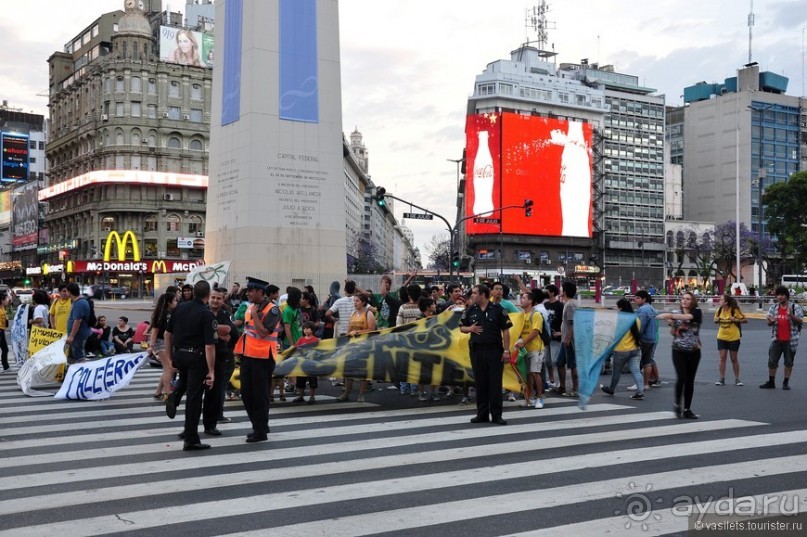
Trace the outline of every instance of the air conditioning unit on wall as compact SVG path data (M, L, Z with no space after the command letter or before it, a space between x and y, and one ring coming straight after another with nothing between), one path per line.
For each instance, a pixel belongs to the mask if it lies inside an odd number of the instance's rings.
M169 193L164 195L164 200L167 201L173 201L174 199L174 195Z
M200 231L196 232L196 237L199 238L203 238L204 236L204 232Z

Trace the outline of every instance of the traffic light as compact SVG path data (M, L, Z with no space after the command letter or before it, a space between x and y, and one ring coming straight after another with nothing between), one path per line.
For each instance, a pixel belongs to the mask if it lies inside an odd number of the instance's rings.
M457 268L459 268L460 264L460 255L458 251L456 251L452 253L452 267Z
M27 277L23 279L23 283L25 287L30 286L31 282L31 279Z
M533 200L529 199L525 199L524 204L525 213L525 217L530 217L532 216L532 212Z
M386 190L384 187L378 187L374 197L378 206L382 208L386 206L386 202L385 198Z

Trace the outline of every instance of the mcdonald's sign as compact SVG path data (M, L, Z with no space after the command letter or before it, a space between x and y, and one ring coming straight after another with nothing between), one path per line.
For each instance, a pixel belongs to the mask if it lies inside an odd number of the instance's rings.
M138 242L134 233L131 230L124 232L123 237L116 231L111 231L106 240L103 259L106 263L110 261L111 252L111 248L114 240L117 250L117 261L125 261L126 253L126 243L130 241L133 254L133 259L136 263L140 261L140 252Z
M157 273L160 268L162 273L167 273L166 261L162 260L157 260L152 263L152 268L151 272L153 273Z

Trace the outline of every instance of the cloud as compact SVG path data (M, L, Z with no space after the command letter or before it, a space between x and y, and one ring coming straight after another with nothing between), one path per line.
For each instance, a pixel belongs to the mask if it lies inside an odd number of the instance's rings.
M802 1L792 1L788 2L779 2L771 5L770 14L764 18L773 21L774 26L787 29L802 28L807 22L807 4Z

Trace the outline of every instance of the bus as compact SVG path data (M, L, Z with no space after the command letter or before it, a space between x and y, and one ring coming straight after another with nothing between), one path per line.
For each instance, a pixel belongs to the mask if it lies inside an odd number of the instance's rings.
M781 285L788 288L793 288L800 287L804 288L807 287L807 274L797 274L793 275L782 275Z

